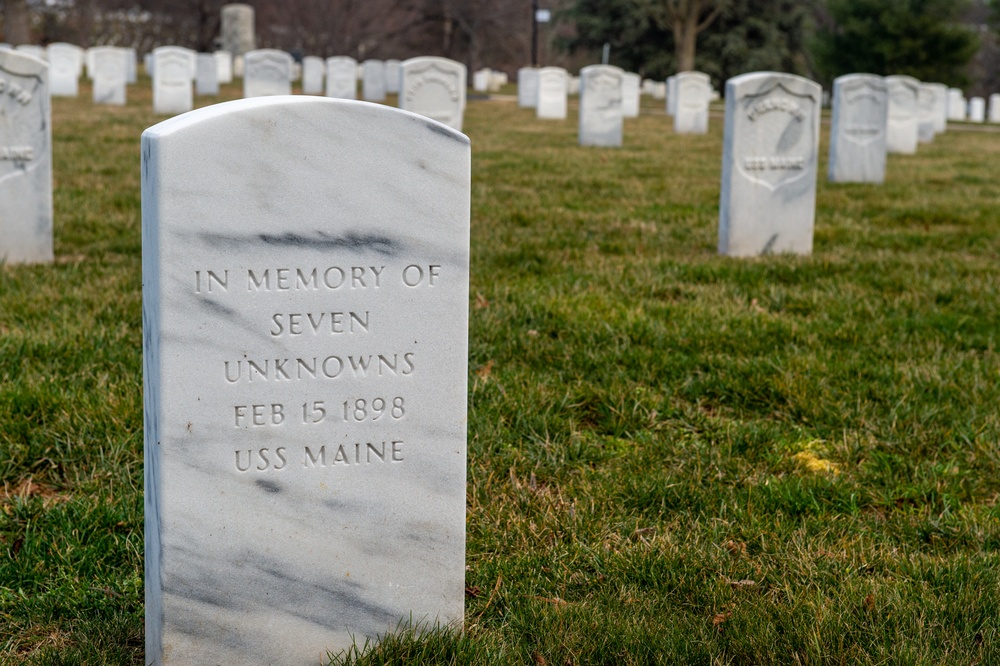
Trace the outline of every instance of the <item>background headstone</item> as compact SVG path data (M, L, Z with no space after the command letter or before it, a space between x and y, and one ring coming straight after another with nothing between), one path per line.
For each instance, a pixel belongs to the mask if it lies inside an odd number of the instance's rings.
M920 82L912 76L886 76L884 80L888 87L889 95L889 104L887 132L887 149L888 153L907 154L915 154L917 150L919 122L918 111L918 98Z
M232 67L233 58L232 54L227 51L216 51L213 55L216 62L216 71L217 81L221 84L228 84L232 83L233 77L233 65Z
M938 96L939 91L934 84L920 83L918 91L918 143L932 143L937 132L938 117L941 106Z
M326 64L326 96L343 99L357 99L357 62L352 58L345 56L335 56L327 59Z
M968 120L971 122L981 123L985 122L986 112L986 103L984 98L978 97L974 97L969 100L968 105L969 112L968 115Z
M673 116L676 114L677 98L678 100L677 90L678 74L667 78L665 82L665 95L666 107L666 114ZM658 97L656 88L653 89L654 98ZM657 86L661 85L657 82Z
M808 254L812 253L820 126L822 86L807 79L789 74L764 72L741 75L727 81L724 98L726 104L720 208L719 253L732 256L751 256L774 253Z
M934 119L934 128L937 135L945 132L947 128L948 114L948 88L944 84L936 83L927 84L935 90L935 98L937 103L937 107Z
M29 55L45 62L47 62L47 53L46 48L38 45L30 44L23 44L15 47L15 50Z
M957 121L966 121L967 104L961 89L951 87L948 91L948 120Z
M120 47L104 46L90 49L88 53L93 64L91 68L93 83L92 94L94 104L118 105L123 107L126 103L127 65L127 53Z
M674 81L673 91L669 94L674 101L674 132L679 133L686 133L703 134L708 132L709 101L712 89L710 77L706 74L698 72L682 72L672 77Z
M362 65L363 70L362 89L362 97L365 101L378 102L383 102L386 98L385 63L380 60L366 60Z
M408 59L401 64L401 87L399 95L399 108L428 117L461 131L466 103L467 70L464 64L445 58L427 56Z
M138 57L136 49L129 47L124 47L126 58L126 84L133 84L137 83L138 77Z
M990 123L1000 123L1000 94L991 94L989 98L989 104L988 119Z
M275 49L260 49L244 53L244 75L243 79L244 97L253 97L291 94L291 77L293 58L287 52Z
M568 74L565 69L557 67L545 67L539 69L537 73L538 81L538 97L536 105L536 116L540 119L565 119L567 115L567 82Z
M0 100L0 217L0 261L11 264L49 262L53 260L53 223L50 95L48 89L48 65L42 60L18 51L0 49L0 75L4 88Z
M641 77L638 74L625 72L623 80L622 102L623 116L626 118L634 118L639 116L640 112L641 93L640 88Z
M49 87L51 96L61 96L74 97L78 96L79 88L78 83L81 64L82 50L78 47L65 43L52 43L47 46L48 62L50 67L49 74Z
M220 38L222 49L229 52L234 56L240 56L249 51L256 49L255 28L255 17L254 8L249 5L236 3L225 5L221 8L221 33Z
M884 183L887 155L888 87L882 77L868 74L850 74L835 79L833 85L833 103L828 178L832 182Z
M579 110L579 145L587 146L617 147L622 145L623 135L623 105L625 72L617 67L606 65L592 65L583 68L580 73L581 87Z
M537 104L538 90L538 69L531 67L525 67L518 70L518 78L517 82L518 92L518 106L521 108L536 108Z
M401 65L401 61L394 59L389 59L384 62L385 72L385 89L387 94L398 94L400 91L401 80L400 79L401 73L400 69Z
M220 104L157 125L143 133L143 319L144 325L146 662L164 666L195 664L310 664L324 662L327 650L338 651L412 623L461 626L464 609L470 174L470 146L465 135L390 107L310 96L257 98ZM252 146L256 160L246 160L246 146Z
M213 54L205 53L200 53L197 55L196 94L215 96L219 94L219 86L217 60Z
M484 93L489 91L490 77L492 73L490 69L482 69L475 72L473 78L473 87L475 91Z
M316 95L322 95L324 92L324 84L325 68L323 59L315 56L306 56L302 62L302 90L303 94Z
M163 115L184 113L193 109L192 71L196 68L197 53L187 48L174 46L164 46L154 49L153 100L154 113Z

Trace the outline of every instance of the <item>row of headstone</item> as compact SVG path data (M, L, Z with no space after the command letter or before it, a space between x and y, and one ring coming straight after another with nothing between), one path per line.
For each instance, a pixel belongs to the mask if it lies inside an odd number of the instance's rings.
M582 98L585 92L584 70L580 71L580 77L571 77L565 69L557 67L534 68L525 67L518 70L518 103L521 108L532 108L536 110L536 116L541 119L566 119L568 110L568 94L579 94ZM639 75L615 68L624 73L620 94L624 117L633 118L639 116L641 87Z
M495 71L489 68L485 68L475 72L473 76L473 89L477 92L498 92L502 86L508 84L508 77L506 73Z

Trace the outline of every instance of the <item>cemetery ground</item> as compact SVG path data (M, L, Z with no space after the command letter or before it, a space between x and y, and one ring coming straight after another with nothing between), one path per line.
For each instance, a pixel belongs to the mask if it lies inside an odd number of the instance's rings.
M1000 358L998 354L1000 271L1000 134L951 131L913 156L890 156L885 186L819 184L814 256L730 259L716 256L722 121L714 116L708 136L675 136L657 101L645 100L644 117L627 121L623 149L578 148L574 100L567 121L541 121L513 103L472 100L465 115L473 156L466 631L407 634L335 658L335 663L602 664L988 664L1000 662ZM127 108L93 107L85 84L78 99L53 99L56 264L0 269L0 664L138 664L143 654L143 529L139 134L154 122L148 79L131 89ZM236 85L222 89L227 99L240 96Z

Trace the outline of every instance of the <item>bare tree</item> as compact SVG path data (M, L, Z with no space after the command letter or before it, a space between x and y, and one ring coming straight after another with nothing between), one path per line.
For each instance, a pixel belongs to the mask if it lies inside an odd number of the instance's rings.
M646 0L652 15L663 28L672 31L674 37L677 71L689 71L694 70L697 36L716 20L728 4L728 0Z
M4 8L4 36L6 41L14 45L31 43L28 0L6 0Z

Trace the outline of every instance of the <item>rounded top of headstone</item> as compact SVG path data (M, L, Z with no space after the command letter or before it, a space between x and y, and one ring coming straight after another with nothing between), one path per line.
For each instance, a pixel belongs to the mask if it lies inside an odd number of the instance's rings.
M142 135L143 140L165 138L194 126L240 118L245 115L248 123L255 122L254 116L268 116L260 123L267 124L286 118L281 114L267 114L268 110L285 110L290 112L300 108L303 113L328 113L332 116L342 115L365 116L376 118L394 117L409 120L425 127L430 131L467 145L471 142L466 135L448 126L424 116L384 105L360 101L313 96L291 95L274 95L274 96L247 98L212 105L181 114L163 121L145 130Z
M49 67L48 63L44 60L27 52L10 49L0 49L0 67L14 74L25 76L38 76L47 72Z

